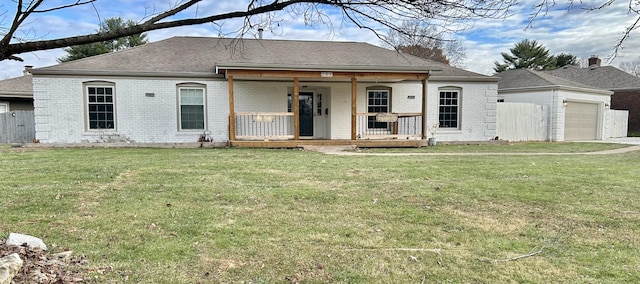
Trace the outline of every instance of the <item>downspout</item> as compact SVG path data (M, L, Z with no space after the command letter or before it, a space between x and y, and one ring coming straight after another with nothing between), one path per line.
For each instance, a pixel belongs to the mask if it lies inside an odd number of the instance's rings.
M557 110L557 102L559 98L557 96L557 90L553 88L552 93L552 101L549 118L550 119L549 124L549 141L553 142L558 141L558 136L556 132L554 132L555 126L556 116L560 116L560 112L558 108Z

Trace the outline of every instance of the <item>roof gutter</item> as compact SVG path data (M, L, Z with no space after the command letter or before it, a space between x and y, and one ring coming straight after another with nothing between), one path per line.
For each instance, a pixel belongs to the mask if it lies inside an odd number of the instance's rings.
M29 99L33 98L33 96L32 92L21 91L19 91L14 92L0 92L0 98L8 98L6 97L15 98L29 98Z
M210 72L158 72L136 71L125 71L99 70L57 70L37 69L33 69L31 73L34 75L54 75L59 76L70 75L93 76L127 77L147 77L168 78L166 77L175 78L224 78L223 75Z
M469 82L497 82L501 79L500 78L489 76L448 76L446 75L440 76L436 73L433 73L429 79L429 81L436 82L441 82L439 81L446 82L458 81Z
M551 85L547 86L535 86L527 87L505 88L498 88L498 93L515 93L525 91L536 91L559 90L563 90L572 91L585 92L600 95L604 95L609 96L613 94L612 91L597 89L586 88L576 87L561 85Z
M219 70L234 70L239 69L279 71L321 71L344 72L375 72L398 73L405 73L409 72L414 73L429 73L435 71L442 71L442 69L435 66L382 66L360 65L288 65L284 66L280 64L260 64L238 63L222 63L215 65L216 73L219 73Z
M614 88L610 89L611 91L618 92L625 92L636 91L640 90L640 87L626 87L624 88Z

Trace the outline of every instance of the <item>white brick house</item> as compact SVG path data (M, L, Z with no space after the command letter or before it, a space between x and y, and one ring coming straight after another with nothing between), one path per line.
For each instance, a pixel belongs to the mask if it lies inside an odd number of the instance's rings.
M36 138L43 143L67 143L127 141L145 143L173 143L196 142L201 139L238 145L277 146L304 142L362 144L385 146L424 145L429 126L440 125L437 134L438 141L481 141L495 137L497 78L481 75L363 43L349 42L332 42L176 37L126 50L33 70L33 85L36 122Z

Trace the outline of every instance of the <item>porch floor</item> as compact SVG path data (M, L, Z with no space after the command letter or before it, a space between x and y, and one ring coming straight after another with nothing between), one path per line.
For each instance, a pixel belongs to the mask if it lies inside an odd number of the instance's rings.
M352 146L362 148L401 148L422 147L427 146L427 140L346 140L348 139L340 140L308 140L285 140L263 141L253 141L237 140L229 142L231 147L258 148L302 148L306 146Z

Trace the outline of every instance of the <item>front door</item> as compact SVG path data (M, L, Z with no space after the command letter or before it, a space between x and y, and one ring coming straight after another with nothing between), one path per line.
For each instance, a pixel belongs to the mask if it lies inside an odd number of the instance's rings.
M314 112L313 105L313 92L299 92L299 136L304 137L313 137L314 133L313 124L313 116Z

